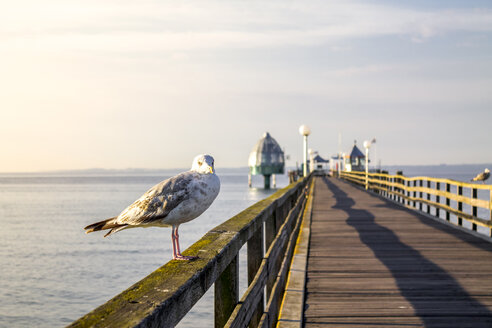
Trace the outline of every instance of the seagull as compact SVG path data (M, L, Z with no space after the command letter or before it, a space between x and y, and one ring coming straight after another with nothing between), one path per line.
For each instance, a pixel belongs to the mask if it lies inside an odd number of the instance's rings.
M87 233L102 230L109 230L104 237L125 229L140 227L172 227L173 259L178 260L192 260L198 257L183 256L180 251L178 231L180 224L193 220L202 214L214 201L220 190L220 181L215 173L213 156L208 155L199 155L194 158L191 170L179 174L161 182L150 189L117 216L91 224L84 228Z
M482 183L490 177L490 172L488 168L486 168L483 172L479 174L470 181L482 181Z

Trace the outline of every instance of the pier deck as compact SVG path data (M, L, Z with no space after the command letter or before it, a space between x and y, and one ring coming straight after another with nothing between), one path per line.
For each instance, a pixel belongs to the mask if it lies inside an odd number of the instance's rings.
M338 179L323 177L316 177L313 206L309 255L308 259L304 323L306 327L492 327L492 244L484 240L438 222L357 188Z

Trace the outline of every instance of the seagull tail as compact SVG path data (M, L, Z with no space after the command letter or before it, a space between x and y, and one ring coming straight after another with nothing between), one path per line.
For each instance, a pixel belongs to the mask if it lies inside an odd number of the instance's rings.
M104 237L106 237L113 233L114 233L123 229L127 227L129 225L125 224L119 224L114 221L118 217L114 217L105 220L94 223L89 225L84 228L86 233L90 233L96 231L111 229L109 232L104 235Z

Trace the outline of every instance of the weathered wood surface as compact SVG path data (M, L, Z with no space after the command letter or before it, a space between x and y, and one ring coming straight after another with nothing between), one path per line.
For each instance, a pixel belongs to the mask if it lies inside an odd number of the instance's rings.
M427 177L411 177L397 176L375 173L370 173L369 188L407 205L418 203L427 205L427 213L430 213L430 207L435 208L435 212L437 217L442 209L448 218L452 213L458 217L458 225L462 225L462 219L468 220L472 225L472 230L476 230L477 225L492 229L492 221L477 217L477 207L485 208L490 211L492 210L492 185L486 185L474 184L446 179L439 179ZM365 172L342 172L341 177L349 181L362 186L365 186ZM477 198L477 189L489 190L490 199L485 200ZM472 206L472 213L463 213L463 203ZM469 189L469 196L464 196L463 191L464 186ZM450 204L450 200L456 201L457 208L452 208ZM451 193L451 184L456 186L456 193ZM440 184L446 185L446 190L440 190ZM424 179L427 183L427 187L421 187ZM440 200L441 196L447 201L443 204ZM420 181L420 187L415 186L416 181ZM435 182L435 188L431 188L431 182ZM435 196L435 201L431 201L431 195ZM414 182L413 188L410 182ZM417 198L417 192L419 192L419 196ZM413 191L413 197L410 195ZM422 196L425 192L425 198ZM490 217L492 218L492 211Z
M260 231L265 223L267 228L267 243L275 238L277 227L269 230L268 222L275 221L281 224L285 217L280 217L278 213L285 214L295 202L309 179L303 179L277 192L268 198L257 203L210 231L198 241L187 249L182 254L200 256L196 261L171 261L166 264L109 301L95 309L70 325L72 327L173 327L179 322L208 289L221 275L227 267L232 275L237 271L235 265L230 266L231 261L235 260L239 251L243 245ZM236 298L236 286L227 290L222 283L219 294L223 291L232 299ZM268 267L264 279L276 274L267 262ZM227 321L227 317L222 317L218 319L222 325ZM274 216L276 220L269 220Z
M303 326L306 273L309 243L312 208L314 193L314 183L310 184L309 195L303 212L301 225L295 246L291 264L289 270L284 294L276 327L279 328L302 328Z
M492 327L492 244L472 235L445 225L369 193L340 180L317 177L313 205L310 248L308 263L306 298L304 318L306 327Z
M279 227L279 231L275 238L272 242L252 282L227 322L226 327L246 327L250 321L255 309L262 298L264 290L267 285L267 276L274 277L268 280L273 282L271 292L267 294L268 301L265 310L262 314L259 324L260 327L271 327L276 323L279 306L285 287L285 278L287 269L291 261L293 249L297 238L301 220L302 211L306 202L306 197L299 197L298 201L288 214L283 224Z

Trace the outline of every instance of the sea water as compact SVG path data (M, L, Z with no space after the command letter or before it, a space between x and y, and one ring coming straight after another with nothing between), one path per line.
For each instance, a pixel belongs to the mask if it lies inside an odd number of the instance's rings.
M63 327L110 299L170 260L172 253L170 229L156 228L126 230L103 239L102 233L84 234L83 226L118 214L153 185L179 171L147 172L128 172L96 171L80 173L24 174L0 174L0 327ZM180 238L182 249L186 249L208 231L256 202L272 194L275 190L266 191L261 188L263 182L261 177L256 177L253 181L255 188L247 188L247 169L225 170L217 172L221 180L221 191L215 202L202 216L180 227ZM202 327L213 326L213 289L212 287L181 322L178 327ZM405 175L424 175L450 178L467 181L483 168L468 167L445 174L443 168L430 167L418 168L399 167L390 169L390 173L397 169L403 169ZM240 253L240 295L246 290L245 246ZM277 176L277 184L279 188L287 185L287 176Z
M117 215L153 185L179 172L166 172L160 175L150 174L92 173L83 175L71 174L2 174L0 178L0 327L63 327L127 288L170 260L172 256L171 236L170 229L156 228L126 230L103 239L103 233L84 234L83 227L93 222ZM219 196L207 211L197 219L180 227L180 240L183 251L208 231L258 201L272 194L275 190L266 191L260 188L248 188L247 170L234 170L221 174L219 169L221 188ZM207 294L181 324L182 328L213 323L213 291ZM278 187L287 186L287 177L279 175L277 182ZM263 182L258 176L254 181L254 186L261 187ZM243 286L245 290L245 274L241 274Z

